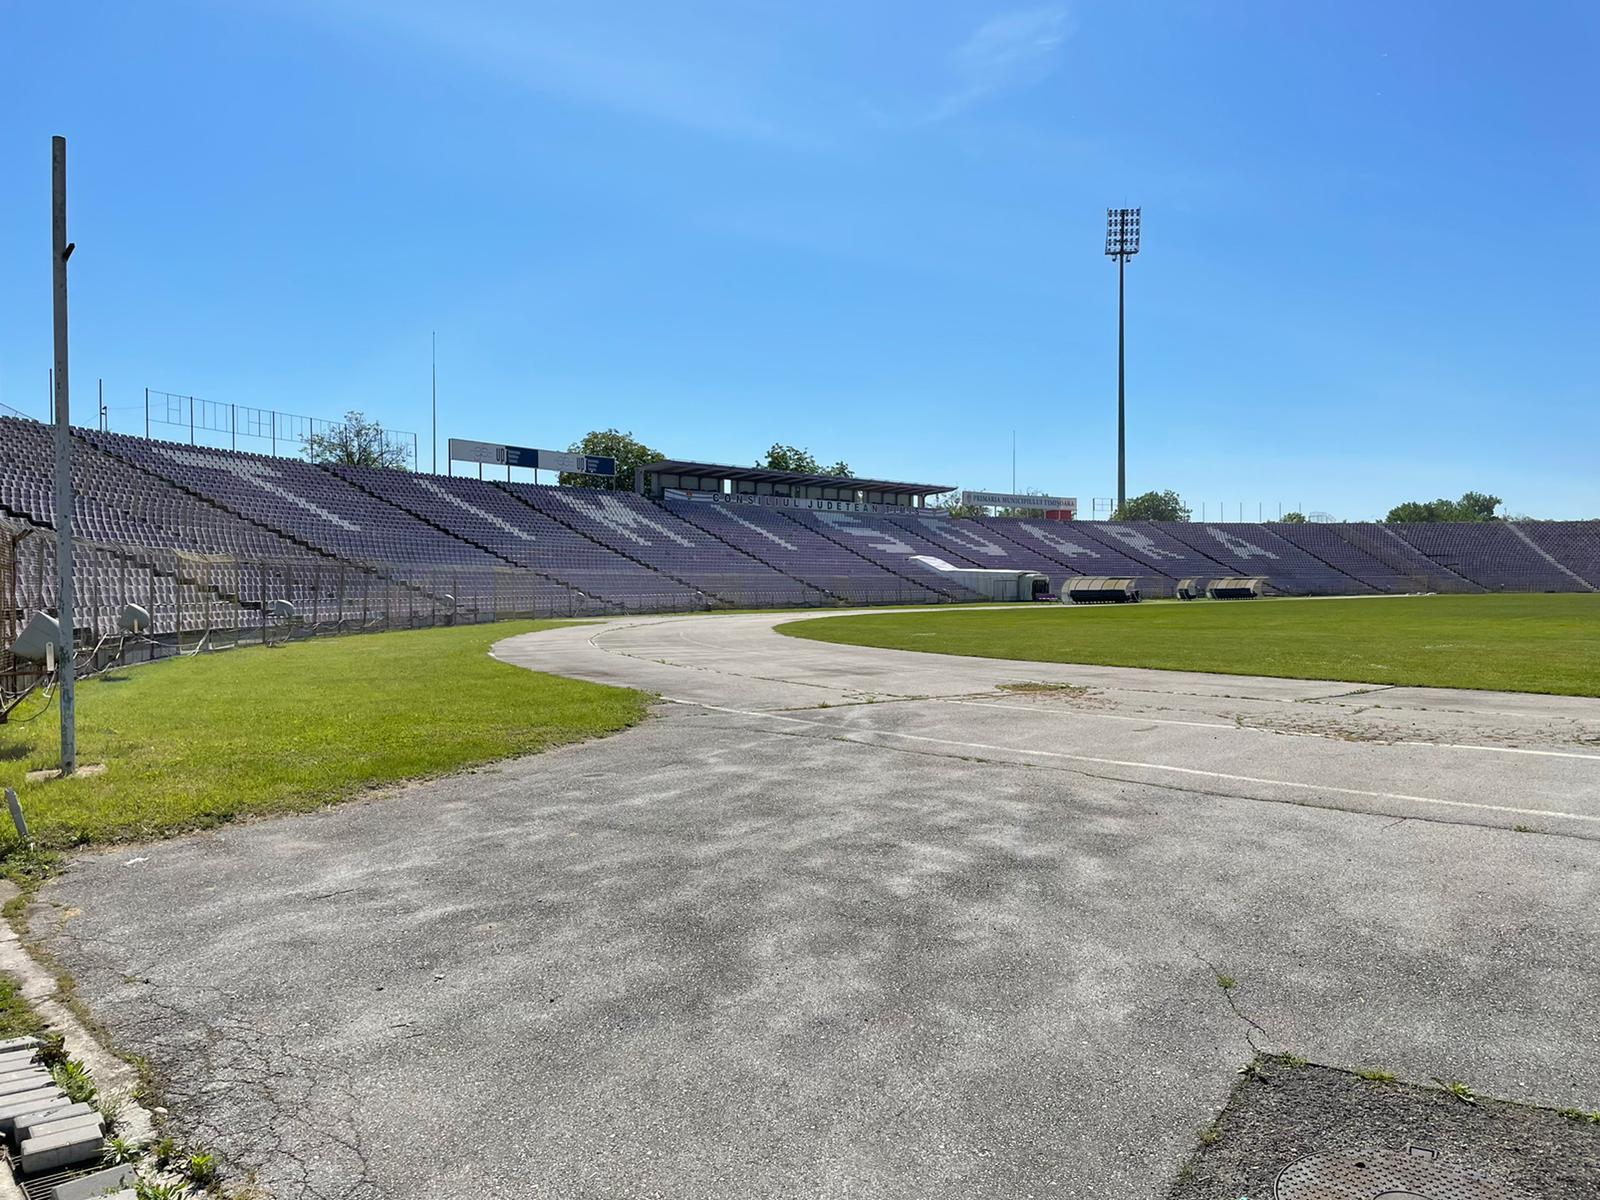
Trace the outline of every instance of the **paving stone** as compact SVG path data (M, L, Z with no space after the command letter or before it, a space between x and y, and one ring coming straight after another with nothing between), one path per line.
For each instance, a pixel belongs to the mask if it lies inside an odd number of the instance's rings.
M19 1117L45 1109L66 1107L72 1102L54 1085L28 1093L18 1094L7 1097L0 1104L0 1132L11 1130Z
M48 1072L40 1071L28 1073L23 1077L14 1079L6 1083L0 1083L0 1097L15 1095L37 1090L41 1087L53 1085L53 1080Z
M98 1132L89 1129L77 1131L70 1130L57 1134L24 1140L20 1147L20 1165L24 1174L33 1174L45 1170L63 1167L86 1161L99 1159L103 1152L103 1139Z
M107 1193L109 1189L133 1183L137 1177L132 1165L119 1165L58 1184L52 1193L51 1200L98 1200ZM135 1194L130 1190L115 1193L116 1200Z
M0 1039L0 1054L7 1054L21 1050L35 1051L41 1043L39 1038L31 1036L23 1036L6 1039Z
M31 1052L19 1052L17 1053L0 1055L0 1072L17 1070L37 1065L37 1056Z
M24 1069L0 1070L0 1083L10 1082L18 1079L35 1077L41 1073L48 1075L48 1071L41 1067L30 1067Z
M92 1114L69 1117L35 1126L26 1136L19 1135L19 1143L24 1144L31 1141L49 1138L70 1133L81 1137L90 1133L103 1138L105 1133L104 1119L97 1113Z
M103 1116L89 1104L74 1104L67 1107L30 1114L17 1120L14 1127L18 1139L24 1139L55 1131L47 1127L66 1121L88 1118L103 1121Z

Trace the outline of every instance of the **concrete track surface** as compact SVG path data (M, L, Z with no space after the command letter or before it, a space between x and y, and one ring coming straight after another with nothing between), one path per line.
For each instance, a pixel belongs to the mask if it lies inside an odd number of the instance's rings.
M495 650L508 663L659 692L657 716L632 732L319 813L79 859L34 912L34 930L78 979L78 993L121 1045L151 1058L182 1126L247 1167L278 1197L1148 1197L1163 1193L1255 1049L1287 1049L1327 1065L1382 1067L1414 1081L1463 1080L1481 1094L1559 1107L1600 1108L1600 701L996 661L829 645L776 635L771 614L630 619L514 637Z

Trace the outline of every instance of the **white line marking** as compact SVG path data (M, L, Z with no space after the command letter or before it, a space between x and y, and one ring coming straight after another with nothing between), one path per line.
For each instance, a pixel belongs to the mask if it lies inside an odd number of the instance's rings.
M1121 715L1075 710L1058 710L1033 706L944 698L934 698L943 703L1037 713L1045 715L1213 729L1234 730L1278 736L1293 736L1340 740L1334 735L1304 730L1278 730L1260 726ZM1372 744L1526 755L1594 761L1600 761L1600 754L1471 744L1439 743L1417 740L1379 741Z
M1241 728L1259 732L1266 732L1247 726L1242 727L1232 723L1204 722L1079 711L1045 709L1037 706L1019 705L958 699L946 699L939 701L944 703L1054 715L1118 721L1212 729L1236 730Z
M867 734L990 752L1043 757L1090 764L1169 773L1241 783L1375 799L1600 823L1600 815L1472 802L1255 777L1185 767L963 741L877 729L851 730L821 722L767 712L743 710L662 696L668 702L723 713L792 723L825 730L846 740L859 741L850 735Z
M1566 752L1528 748L1502 747L1472 744L1437 743L1421 741L1399 741L1391 744L1414 747L1450 749L1552 757L1596 761L1600 761L1600 755L1577 752Z

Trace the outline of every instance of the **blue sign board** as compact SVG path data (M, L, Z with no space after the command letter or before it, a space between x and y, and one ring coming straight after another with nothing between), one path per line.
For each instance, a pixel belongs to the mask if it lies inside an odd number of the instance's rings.
M451 438L449 442L450 461L469 461L541 470L609 477L616 476L616 460L611 457L585 455L567 451L547 450Z

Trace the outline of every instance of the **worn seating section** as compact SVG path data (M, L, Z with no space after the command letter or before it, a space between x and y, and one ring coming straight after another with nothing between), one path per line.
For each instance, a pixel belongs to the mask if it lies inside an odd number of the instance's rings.
M811 605L824 601L823 592L643 497L627 492L595 489L548 487L510 483L504 489L536 510L598 544L728 604L746 607Z
M1600 587L1600 520L1585 521L1519 521L1515 527L1540 549L1592 586Z
M948 560L959 566L977 565L937 543L896 523L889 514L809 510L796 508L776 510L788 521L845 550L867 558L906 580L926 588L937 598L966 601L981 598L968 589L942 578L939 573L913 561L916 556L927 555Z
M829 598L859 604L936 602L940 597L931 587L899 573L858 549L838 544L804 523L791 520L780 511L760 505L666 499L661 504L673 515L805 582Z
M1600 588L1600 522L1501 522L1455 525L1050 522L1017 518L955 519L917 511L826 511L718 501L652 500L626 492L537 486L371 468L340 468L77 429L73 439L75 574L82 628L114 635L122 603L132 600L150 609L157 633L260 619L265 601L288 597L311 620L363 620L374 607L473 602L479 611L564 614L852 603L930 603L977 598L975 593L915 560L929 555L957 566L1036 571L1057 585L1069 575L1132 577L1151 595L1187 576L1265 575L1277 591L1302 594L1483 590L1578 591ZM54 547L53 430L26 418L0 418L0 515L16 532L18 580L29 597L54 598Z
M1221 562L1234 574L1242 576L1267 576L1274 591L1291 595L1367 594L1375 590L1371 585L1323 561L1307 550L1280 537L1264 524L1221 523L1155 523L1172 537Z
M1580 591L1576 581L1502 522L1475 523L1409 523L1388 525L1389 529L1433 561L1491 591Z

